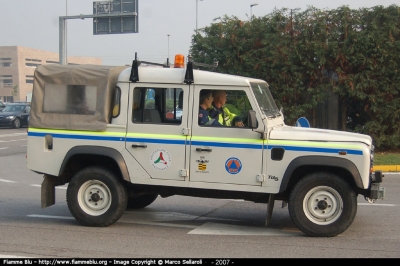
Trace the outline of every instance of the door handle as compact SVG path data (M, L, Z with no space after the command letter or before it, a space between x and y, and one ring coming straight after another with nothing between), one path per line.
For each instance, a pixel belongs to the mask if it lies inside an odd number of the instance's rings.
M147 145L145 144L132 144L132 148L147 148Z
M210 148L196 148L196 151L203 151L212 152L212 149Z

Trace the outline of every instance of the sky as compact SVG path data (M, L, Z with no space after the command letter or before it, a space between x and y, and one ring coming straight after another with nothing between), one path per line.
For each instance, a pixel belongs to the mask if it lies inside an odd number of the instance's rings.
M210 25L214 19L225 15L238 17L243 20L249 20L250 12L255 16L264 16L272 12L275 8L279 9L284 8L293 9L298 8L302 11L306 10L309 5L321 9L334 9L346 5L353 9L381 5L386 7L393 4L400 6L400 0L298 0L294 1L284 0L275 1L267 0L138 0L139 8L138 16L139 22L139 33L121 34L93 35L93 18L67 20L67 56L101 57L104 65L124 65L131 64L136 52L140 60L161 63L165 63L168 56L173 64L174 54L181 54L188 55L191 43L191 39L196 29L196 21L199 29ZM91 0L0 0L0 46L21 46L59 53L59 16L89 15L93 14L93 2L100 2ZM257 6L249 7L257 2Z

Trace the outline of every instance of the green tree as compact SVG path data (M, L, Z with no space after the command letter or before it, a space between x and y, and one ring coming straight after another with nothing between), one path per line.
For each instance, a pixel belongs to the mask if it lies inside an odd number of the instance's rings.
M224 16L207 27L199 30L192 38L191 52L195 61L211 64L215 57L219 62L219 72L254 77L266 80L278 105L284 107L286 124L293 124L299 116L312 117L312 124L315 124L317 103L324 102L329 93L338 94L340 101L340 129L370 134L374 138L376 146L381 148L400 147L400 76L398 72L400 68L400 8L395 5L387 7L379 6L354 10L346 6L331 10L308 7L305 11L284 9L276 10L263 17L254 18L250 21L242 21L235 17Z

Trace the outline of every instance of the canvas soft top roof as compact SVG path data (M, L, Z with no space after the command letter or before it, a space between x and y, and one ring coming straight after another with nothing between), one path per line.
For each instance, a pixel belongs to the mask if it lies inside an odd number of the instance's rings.
M111 118L112 101L119 74L128 66L120 66L82 65L65 65L49 64L39 66L35 69L32 100L31 104L30 127L75 130L81 130L104 131ZM91 112L73 112L69 109L72 105L74 95L82 95L86 102L90 104Z

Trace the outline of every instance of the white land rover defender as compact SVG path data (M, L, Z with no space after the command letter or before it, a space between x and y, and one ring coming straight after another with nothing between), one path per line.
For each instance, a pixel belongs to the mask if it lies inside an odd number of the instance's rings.
M357 209L357 195L362 195L371 203L384 197L384 188L380 187L382 172L372 173L374 147L370 136L346 132L309 128L285 126L283 115L274 102L266 82L262 80L194 69L197 64L190 57L185 67L183 54L175 58L175 67L138 67L142 63L136 57L131 67L116 67L85 65L41 65L35 71L31 114L28 135L27 168L44 176L41 199L43 208L53 205L55 201L55 187L68 183L67 202L70 212L81 224L89 226L107 226L117 222L127 207L144 208L153 202L160 194L162 198L174 195L214 198L237 199L268 204L265 225L270 222L275 199L281 200L284 207L287 202L291 219L300 230L310 236L326 237L338 235L347 229L354 220ZM199 93L204 90L225 90L228 95L227 107L243 121L246 127L224 126L199 126Z

